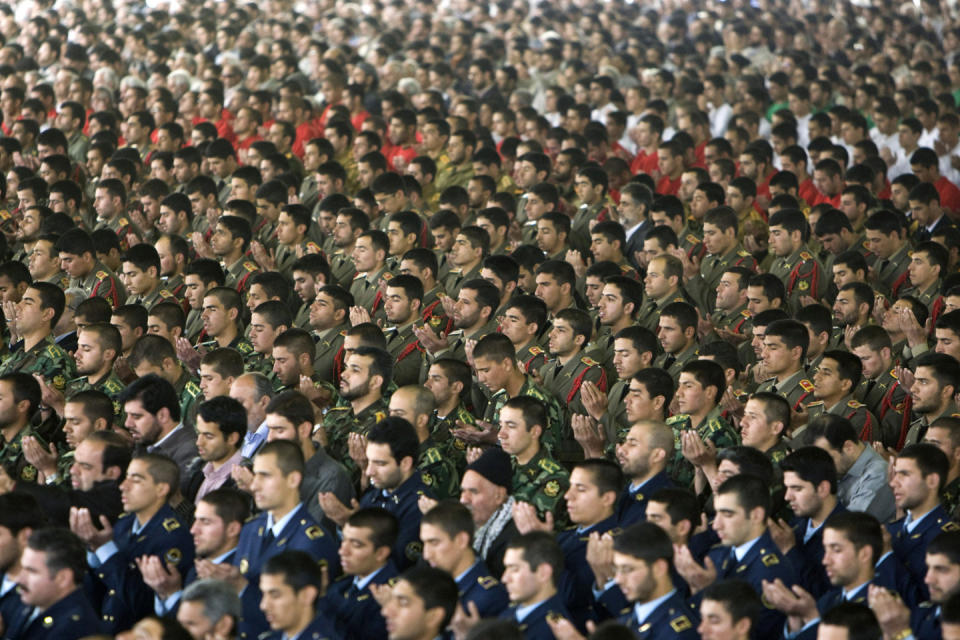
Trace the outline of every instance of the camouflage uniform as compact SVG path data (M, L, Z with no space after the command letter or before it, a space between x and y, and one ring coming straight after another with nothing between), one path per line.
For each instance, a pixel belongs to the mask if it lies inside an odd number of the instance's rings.
M17 433L12 440L6 441L0 434L0 464L14 482L20 481L37 482L37 469L32 465L28 463L23 453L22 442L24 436L32 436L38 439L40 445L46 450L49 446L32 427L28 425Z
M122 416L123 414L123 409L116 397L126 388L124 384L112 369L107 374L95 383L91 383L89 377L85 376L73 379L67 382L64 396L68 400L77 393L91 389L103 392L109 396L113 401L114 413L117 424L123 424Z
M549 451L556 451L560 443L572 438L572 430L564 420L564 414L560 404L554 396L534 381L533 377L526 375L525 381L517 395L534 397L544 403L546 409L548 424L544 430L541 439L541 445ZM501 389L492 395L486 409L483 421L499 426L501 409L510 398L507 393L506 389Z
M197 382L184 369L174 385L175 390L180 400L181 420L186 428L194 429L196 424L196 417L198 406L202 399L202 391Z
M126 299L126 292L116 275L100 261L96 261L92 270L82 278L71 278L68 286L83 289L88 297L103 297L109 301L113 309L121 305L121 299Z
M441 168L438 164L437 174L434 180L434 185L437 191L441 193L447 188L451 186L459 186L465 188L473 176L473 164L469 160L459 165L453 165L448 162Z
M563 496L569 487L569 473L542 448L526 465L520 465L514 457L513 494L516 500L529 503L535 507L539 517L543 518L548 511L555 515L555 524L559 525L565 518L566 513Z
M417 468L421 473L425 483L432 486L436 494L437 499L459 498L459 475L454 462L450 457L445 455L444 447L431 436L421 443L418 453Z
M52 387L61 392L65 390L67 380L76 377L76 368L74 359L55 343L52 336L48 335L28 350L22 347L8 356L0 365L0 374L19 372L31 374L38 373L49 382Z
M466 469L466 450L468 445L462 439L454 437L451 432L458 428L457 421L470 426L475 426L476 418L466 407L461 401L456 408L446 416L441 417L434 413L431 438L445 449L446 453L455 463L458 473L462 475Z
M960 476L949 482L943 489L940 494L942 507L952 519L956 520L958 513L958 507L960 507Z
M893 447L897 446L901 433L905 433L905 415L910 415L906 410L906 400L908 395L899 382L894 369L882 373L875 379L863 379L855 392L854 397L865 404L872 414L878 418L879 424L879 434L884 446Z
M384 398L380 398L354 416L352 406L348 403L330 408L324 418L323 427L327 434L328 441L327 452L334 458L340 461L351 473L355 479L360 475L360 470L356 466L349 454L349 434L354 433L365 435L372 426L384 419L389 415L388 403Z
M675 442L674 456L668 467L668 471L676 484L681 487L692 488L695 472L693 465L682 456L681 433L694 428L691 418L688 414L679 414L667 419L667 424L674 430ZM722 412L719 407L715 407L705 417L703 421L695 427L696 432L702 440L711 440L718 451L731 446L736 446L740 444L740 437L733 427L722 416Z
M847 418L857 431L861 440L865 442L870 442L879 440L881 436L878 419L870 412L867 406L854 399L852 394L846 396L837 403L831 407L827 408L822 400L807 404L807 408L810 415L810 420L825 413L836 415Z

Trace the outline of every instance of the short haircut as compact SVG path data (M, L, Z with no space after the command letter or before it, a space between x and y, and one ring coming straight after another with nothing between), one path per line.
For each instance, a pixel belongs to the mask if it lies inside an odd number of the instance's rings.
M654 502L665 505L665 509L673 525L685 520L690 522L691 532L695 529L700 520L701 511L697 497L690 489L675 487L665 487L654 492L649 498L649 502Z
M553 585L556 585L564 568L564 554L552 533L537 531L516 536L508 544L507 549L515 549L521 551L523 560L529 567L530 571L535 571L542 565L546 564L551 568Z
M55 327L61 316L66 305L66 298L63 290L56 285L48 282L34 282L29 286L39 293L40 310L53 309L54 314L50 321L50 328Z
M624 529L619 535L614 538L614 551L643 561L649 565L658 560L665 560L671 567L673 560L673 545L665 530L655 524L644 521L632 525Z
M147 473L156 484L164 484L168 486L168 498L178 491L180 482L180 469L176 462L168 456L160 453L143 451L136 453L131 460L140 460L145 463L147 467Z
M305 423L313 424L314 420L313 407L311 401L298 391L291 390L282 392L273 398L266 407L266 414L276 414L287 420L296 428Z
M367 435L367 443L386 445L390 448L390 453L398 465L406 458L410 458L412 463L416 463L419 447L419 440L412 424L405 419L393 416L389 416L372 426Z
M44 553L44 559L47 570L51 577L63 570L71 570L74 585L81 584L88 567L86 557L86 550L84 545L77 535L65 528L54 527L36 529L28 539L27 546L35 551Z
M883 554L883 537L881 525L874 516L864 512L848 511L842 511L830 515L823 526L840 532L859 550L865 546L870 546L872 550L872 563L876 563ZM829 456L826 452L822 453Z
M632 379L643 385L651 399L661 396L665 398L664 407L664 411L671 404L676 390L676 386L672 376L663 369L659 368L647 368L639 371Z
M772 321L766 328L764 336L772 336L781 338L787 348L791 350L797 347L801 347L801 360L806 357L806 353L809 346L809 333L806 327L796 320L788 319Z
M947 354L939 353L927 353L916 359L914 371L920 367L926 367L932 369L933 375L941 389L947 386L952 386L955 394L960 388L960 363L955 359Z
M689 328L697 328L699 318L697 310L691 305L685 302L671 302L661 310L661 317L667 317L674 318L680 326L681 332Z
M206 422L216 423L225 441L234 433L238 436L235 446L239 447L247 430L247 416L246 411L240 402L228 396L216 396L200 404L198 408L198 416Z
M746 473L741 473L725 480L717 489L717 496L731 494L736 496L737 503L748 515L755 509L760 507L763 511L765 520L771 509L771 499L768 484L761 477Z
M714 400L715 404L719 402L725 392L727 387L726 376L723 367L716 362L710 360L696 359L689 362L682 368L681 373L688 373L693 375L695 379L704 389L711 386L715 387L717 391Z
M417 596L422 599L425 612L437 608L441 608L444 614L437 631L443 631L448 626L458 605L459 591L457 584L449 573L439 569L427 566L414 566L403 573L397 580L407 582L412 587Z
M0 527L4 527L14 536L24 529L36 530L44 526L48 521L44 511L34 496L27 493L11 492L0 495Z
M938 474L939 480L938 492L945 486L949 471L950 463L945 453L937 446L927 443L918 443L905 446L898 455L896 459L907 459L914 460L924 478L934 473Z
M375 549L384 548L391 548L395 545L399 532L399 523L395 515L381 507L367 507L360 509L349 516L346 524L352 527L369 529L372 533L371 540Z
M737 579L716 581L703 590L702 599L718 602L730 616L734 624L744 619L749 619L751 623L751 631L761 613L765 607L758 593L748 582Z
M155 374L150 374L135 380L119 394L118 399L122 404L133 401L139 401L143 406L144 410L154 416L162 409L167 408L173 421L180 421L181 413L179 399L173 386L166 380ZM169 346L169 342L164 339L159 339Z
M201 360L201 365L207 365L211 367L216 374L224 378L236 378L244 374L244 365L243 358L237 350L230 348L216 348L204 355Z
M458 501L453 499L439 501L436 505L423 515L421 523L436 526L442 530L448 537L453 538L461 533L466 533L472 546L475 527L470 511Z
M242 607L239 596L234 588L224 581L211 578L194 581L182 591L181 602L197 602L202 604L203 615L211 624L215 624L225 617L232 618L235 628L242 615Z
M788 471L795 473L802 481L810 483L816 488L823 482L828 482L831 494L836 496L838 479L836 466L831 456L824 450L814 446L806 446L798 449L787 456L779 465L784 473Z
M824 625L841 627L847 630L849 640L877 640L883 635L875 614L867 605L845 601L827 611L821 617L820 624Z
M245 494L236 489L222 487L206 493L198 502L205 502L213 507L217 516L226 524L236 522L242 525L246 522L250 514L249 497Z
M323 576L320 565L316 561L314 557L304 551L294 550L287 550L273 556L268 559L263 566L262 575L278 575L283 577L284 583L298 593L308 587L316 588L319 594L322 587Z
M304 459L302 451L299 444L284 440L276 440L265 443L256 453L256 457L268 455L272 455L276 458L277 465L284 477L289 476L291 472L296 472L300 474L302 479L304 471Z

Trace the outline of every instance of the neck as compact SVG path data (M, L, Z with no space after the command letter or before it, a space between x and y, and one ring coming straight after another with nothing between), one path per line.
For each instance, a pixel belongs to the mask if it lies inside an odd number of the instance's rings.
M929 420L931 420L941 415L946 412L948 408L952 401L952 397L948 397L942 400L941 403L934 411L927 413L920 411L921 414Z
M212 559L220 557L237 548L238 538L233 537L225 540L221 546L216 549L211 551L205 555L201 556L206 559Z
M301 448L305 461L313 457L317 450L317 446L309 437L300 441Z
M456 578L458 576L462 574L470 568L476 561L476 556L471 548L466 548L462 553L456 565L451 573L452 577Z
M156 503L135 513L137 520L141 527L146 525L152 518L162 507L166 502L165 500Z
M274 524L281 520L292 511L294 510L299 503L299 493L294 493L289 498L287 502L273 509L270 509L269 512L273 519Z
M465 335L469 336L474 334L479 331L489 322L490 318L489 316L481 316L478 321L469 327L464 331Z
M236 250L228 254L223 257L223 261L226 266L229 267L237 262L243 258L243 252L239 250Z
M912 518L916 519L925 515L935 508L939 503L939 497L937 493L932 491L926 499L920 504L913 508L909 509Z
M663 470L662 466L658 467L651 467L645 475L635 475L630 478L630 485L636 487L651 479Z
M515 366L504 387L506 390L509 397L514 397L519 393L527 377L517 368Z
M829 397L822 398L824 405L825 409L829 410L831 408L839 402L847 395L841 392L839 394L835 394Z
M236 453L238 449L234 449L229 451L226 456L219 460L213 461L212 462L213 467L215 470L220 468L230 460Z
M798 362L792 365L789 369L776 375L777 382L779 383L787 379L793 375L801 369L800 363Z
M462 273L466 274L473 270L480 264L480 260L478 259L462 265L458 265L458 267Z
M633 321L631 317L625 314L611 326L611 334L616 335L621 330L633 324Z
M219 347L228 347L237 336L238 332L236 325L231 321L224 329L222 332L215 337Z
M542 602L552 597L558 593L552 581L541 586L536 593L536 594L526 600L519 602L518 604L524 607L534 605Z
M666 579L656 579L656 587L647 599L637 603L641 604L645 604L656 600L665 596L673 590L674 586L670 580L665 578Z
M385 264L381 262L376 264L370 269L365 272L366 274L377 273L383 269L384 265Z
M558 360L563 367L572 359L576 358L581 352L578 348L577 350L572 351L565 355L558 355Z
M39 329L23 335L24 345L24 350L28 351L41 342L52 332L48 327L44 329Z
M691 341L684 343L681 348L674 352L671 352L672 355L683 353L693 346L694 343L691 339Z
M12 425L0 428L0 432L6 442L11 442L27 425L26 418Z
M445 417L448 416L455 411L459 403L459 396L457 395L451 394L449 399L436 409L439 416Z
M823 501L816 514L810 517L811 522L816 526L820 526L827 518L837 505L837 496L831 494L825 499Z
M515 456L519 465L524 465L528 463L539 453L540 447L539 440L534 440L526 449Z
M301 611L298 620L289 627L283 630L286 637L293 637L299 635L303 630L307 628L316 615L313 607L309 607L306 609Z
M702 423L709 414L716 408L716 404L705 404L703 407L695 413L690 414L691 421L692 425L696 426Z
M377 401L381 397L378 389L376 392L371 392L359 398L350 401L355 416Z

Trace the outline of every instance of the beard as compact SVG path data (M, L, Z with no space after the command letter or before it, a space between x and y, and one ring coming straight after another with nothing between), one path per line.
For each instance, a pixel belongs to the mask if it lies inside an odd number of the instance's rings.
M369 393L370 387L370 382L368 378L362 384L351 387L345 390L341 390L340 394L343 399L350 401L360 398Z

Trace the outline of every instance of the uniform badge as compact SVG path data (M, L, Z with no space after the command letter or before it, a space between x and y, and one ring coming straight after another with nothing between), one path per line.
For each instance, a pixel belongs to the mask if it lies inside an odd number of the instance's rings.
M813 392L814 386L810 381L805 379L800 379L799 384L804 391L808 392Z
M691 628L692 626L691 622L687 616L681 615L670 622L670 625L674 632L680 633L681 632Z
M175 518L167 518L163 521L162 525L167 532L171 532L177 529L181 526L179 521Z
M805 291L809 289L809 283L805 281L800 281L797 286L800 291Z
M548 497L553 498L557 496L560 491L560 487L558 481L548 481L544 487L544 492Z
M414 561L418 560L422 553L422 543L418 541L414 541L406 545L405 551L405 555L409 560Z
M239 570L242 575L246 574L249 568L249 564L248 560L245 558L243 559L242 559L239 566Z
M31 482L35 480L37 476L37 472L36 468L31 465L27 465L22 469L21 474L21 478L26 481Z
M421 479L423 483L428 486L432 486L433 482L433 478L429 473L425 472L421 472Z
M45 616L42 621L44 628L50 628L54 625L54 620L52 616Z
M165 553L165 558L168 563L174 565L178 564L182 558L182 554L177 548L172 548Z
M777 556L771 553L766 555L762 557L762 563L767 567L773 566L779 564L779 560Z
M314 525L309 527L305 530L305 534L311 541L324 536L322 528L318 526Z

